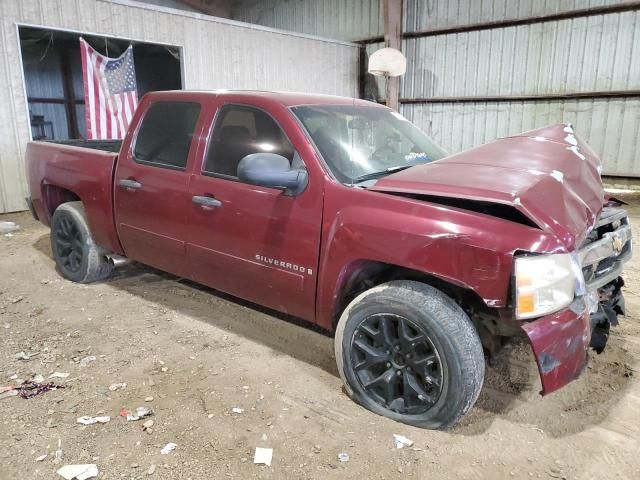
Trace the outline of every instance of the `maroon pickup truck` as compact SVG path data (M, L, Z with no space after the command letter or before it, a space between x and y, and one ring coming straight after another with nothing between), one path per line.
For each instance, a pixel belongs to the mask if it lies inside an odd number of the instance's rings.
M264 306L307 320L335 333L336 361L348 395L371 411L416 426L445 429L453 425L474 405L484 381L485 355L496 351L507 337L527 335L537 361L544 395L579 377L587 362L589 346L601 351L619 314L624 314L622 264L631 257L631 229L621 202L604 195L597 156L569 125L556 125L506 138L451 156L402 116L386 107L359 100L329 96L263 92L179 92L150 93L143 98L124 141L77 145L31 142L26 151L31 196L28 201L34 216L51 228L52 251L60 273L70 281L89 282L106 278L113 268L129 258Z

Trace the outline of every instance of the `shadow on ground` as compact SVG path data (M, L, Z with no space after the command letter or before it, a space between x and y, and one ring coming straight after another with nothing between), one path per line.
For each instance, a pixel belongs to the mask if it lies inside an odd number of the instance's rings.
M482 435L499 418L523 424L554 438L565 437L601 423L624 395L629 379L623 366L633 362L633 356L621 345L610 345L603 355L593 356L588 370L581 378L555 393L543 398L539 395L540 383L534 358L525 338L514 338L496 356L488 360L484 386L475 407L451 433L466 436ZM135 263L118 269L114 276L106 282L114 288L162 306L169 311L179 312L268 347L277 355L287 355L338 377L333 348L333 340L329 333L308 322L280 313L155 269ZM42 235L33 246L51 259L49 235Z

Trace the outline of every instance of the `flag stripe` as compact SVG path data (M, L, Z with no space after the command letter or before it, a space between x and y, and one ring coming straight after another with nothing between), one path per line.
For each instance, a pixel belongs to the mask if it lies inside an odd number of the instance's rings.
M86 139L119 139L123 138L130 123L138 103L135 78L135 69L133 61L133 51L131 46L119 57L115 59L105 57L96 51L81 38L81 50L85 107Z

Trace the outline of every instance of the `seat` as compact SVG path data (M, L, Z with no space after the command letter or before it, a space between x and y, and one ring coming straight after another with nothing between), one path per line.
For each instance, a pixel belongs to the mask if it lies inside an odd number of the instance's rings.
M237 167L241 159L253 152L251 137L248 128L241 126L224 126L221 130L219 136L212 150L213 159L208 159L207 166L207 170L229 176L237 177Z

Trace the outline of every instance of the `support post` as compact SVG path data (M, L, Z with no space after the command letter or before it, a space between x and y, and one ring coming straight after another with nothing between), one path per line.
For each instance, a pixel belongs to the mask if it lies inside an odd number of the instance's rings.
M401 51L402 47L402 8L403 0L384 0L384 30L385 46L397 49ZM399 97L400 77L386 77L386 105L394 110L398 111L399 103Z

